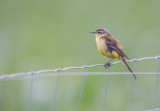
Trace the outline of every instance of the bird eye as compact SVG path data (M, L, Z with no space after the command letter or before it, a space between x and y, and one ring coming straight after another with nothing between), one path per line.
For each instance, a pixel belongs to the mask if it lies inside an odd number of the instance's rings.
M98 31L98 34L103 34L103 31Z

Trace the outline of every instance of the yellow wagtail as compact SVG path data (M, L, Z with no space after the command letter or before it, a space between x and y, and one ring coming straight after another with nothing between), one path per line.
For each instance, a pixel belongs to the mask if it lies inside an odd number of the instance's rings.
M125 59L125 58L129 59L125 53L123 52L122 47L119 41L113 37L109 31L103 28L100 28L98 29L94 32L92 32L90 33L94 33L96 37L96 40L98 51L106 57L112 58L112 59L105 63L104 67L106 68L110 66L110 61L111 61L116 58L116 59L120 59L120 60L124 65L125 63L125 65L133 75L136 80L136 77L132 70L131 69L128 65Z

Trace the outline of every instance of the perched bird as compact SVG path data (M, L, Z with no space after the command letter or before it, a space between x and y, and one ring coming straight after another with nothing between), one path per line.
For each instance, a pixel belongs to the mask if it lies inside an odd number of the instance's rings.
M136 77L132 70L131 69L128 65L125 59L125 58L129 59L122 49L122 47L119 41L113 37L109 31L104 28L100 28L98 29L94 32L92 32L90 33L94 33L96 37L96 40L98 51L106 57L112 58L112 59L105 63L104 67L106 68L110 66L110 62L114 59L117 58L115 59L120 59L120 60L128 69L133 75L136 80Z

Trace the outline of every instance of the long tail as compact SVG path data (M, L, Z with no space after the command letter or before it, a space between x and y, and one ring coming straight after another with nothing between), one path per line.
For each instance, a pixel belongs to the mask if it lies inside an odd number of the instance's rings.
M136 80L136 76L135 75L128 65L125 59L123 58L125 57L120 57L121 62L124 64L125 64L125 65L128 69L133 75Z

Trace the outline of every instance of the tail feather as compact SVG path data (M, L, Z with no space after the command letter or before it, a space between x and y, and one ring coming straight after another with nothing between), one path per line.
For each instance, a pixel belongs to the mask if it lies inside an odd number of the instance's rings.
M135 75L128 65L126 61L123 57L120 57L121 62L124 64L125 64L125 65L128 69L133 75L136 80L136 76Z

